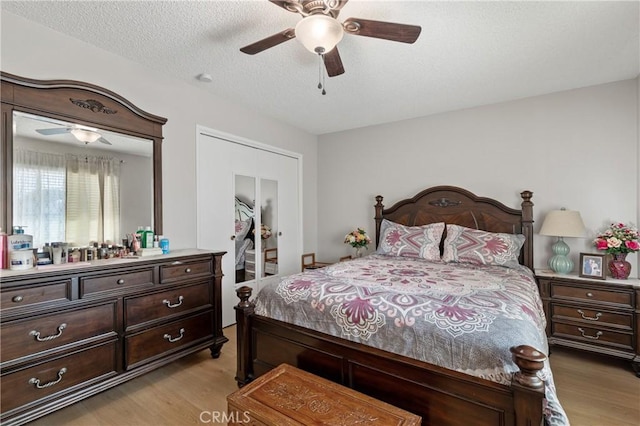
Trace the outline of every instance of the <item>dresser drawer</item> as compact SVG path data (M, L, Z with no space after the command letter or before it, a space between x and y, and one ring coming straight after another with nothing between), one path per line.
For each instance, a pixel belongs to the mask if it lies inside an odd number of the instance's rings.
M595 345L604 345L611 346L630 351L633 351L633 337L631 333L627 333L609 330L605 328L600 328L596 326L578 325L567 324L560 322L553 322L552 333L553 337L567 338Z
M84 307L54 314L35 317L22 321L15 321L3 323L1 327L2 343L0 350L2 363L28 355L35 356L44 351L50 350L71 343L111 333L116 336L116 301L107 304L91 307Z
M88 384L97 380L116 375L117 368L116 361L116 342L113 341L44 363L10 373L2 375L1 403L3 415L7 414L11 410L31 402L40 400L54 394L56 398L60 397L59 392L81 385Z
M202 307L212 306L212 297L211 293L212 287L209 282L203 282L198 284L179 288L159 293L150 294L138 297L133 297L125 299L125 324L127 328L147 322L179 314Z
M174 352L186 347L190 344L195 342L213 337L213 311L208 311L201 314L189 317L160 326L148 330L128 337L125 340L126 363L127 369L133 368L138 364L147 360L151 360L169 352Z
M578 300L590 303L600 303L613 304L633 308L633 293L630 291L625 291L607 290L588 287L565 285L552 282L551 289L551 297L554 299L561 299Z
M153 268L129 272L119 273L96 277L80 278L80 298L95 293L117 290L120 290L124 288L138 286L150 286L154 284L154 279Z
M184 262L178 261L168 265L161 266L160 271L160 279L161 283L165 283L194 278L211 276L213 273L213 263L209 260L201 260L203 261L189 262Z
M255 273L255 262L251 261L245 260L245 271Z
M44 285L40 285L28 287L22 287L17 289L3 290L0 294L0 305L2 310L15 308L42 303L59 302L64 302L70 300L70 296L71 280L64 280L62 281L50 282Z
M630 313L617 313L579 306L553 304L551 308L553 320L555 321L568 319L582 322L591 326L605 326L618 328L629 331L633 330L633 315Z

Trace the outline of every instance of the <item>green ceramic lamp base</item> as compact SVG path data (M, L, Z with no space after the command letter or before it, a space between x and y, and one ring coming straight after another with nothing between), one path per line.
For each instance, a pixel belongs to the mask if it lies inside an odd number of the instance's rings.
M563 241L562 237L559 237L558 241L552 245L552 250L554 254L548 261L548 265L550 269L559 274L568 274L572 271L574 266L574 262L568 257L570 250L569 246Z

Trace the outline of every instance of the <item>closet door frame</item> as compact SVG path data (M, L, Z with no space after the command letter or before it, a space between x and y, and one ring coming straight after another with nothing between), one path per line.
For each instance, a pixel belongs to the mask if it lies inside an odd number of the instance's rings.
M296 160L297 166L297 214L298 220L296 226L296 235L294 241L296 257L299 258L302 252L303 242L303 201L302 197L303 179L303 155L298 153L224 132L200 125L196 125L196 157L199 153L198 151L201 137L213 137L228 142L267 152L292 158ZM228 289L229 281L234 282L234 289L246 283L235 284L235 270L229 271L223 271L226 281L223 277L223 285ZM254 281L247 282L247 285L251 285L255 289L259 290L261 284L283 275L279 274L273 278L267 277L261 277ZM196 245L200 248L214 248L201 239L201 232L197 229L198 240ZM253 176L256 180L256 189L259 185L259 182L263 177L269 179L268 175L263 175L258 168ZM215 247L215 249L223 249L228 252L225 256L235 256L234 250L229 251L226 247ZM215 159L213 159L211 165L216 168ZM256 193L256 200L259 200L259 190ZM197 175L196 178L199 179L199 171L196 171ZM230 206L234 199L229 199ZM199 208L197 207L197 216L199 213Z

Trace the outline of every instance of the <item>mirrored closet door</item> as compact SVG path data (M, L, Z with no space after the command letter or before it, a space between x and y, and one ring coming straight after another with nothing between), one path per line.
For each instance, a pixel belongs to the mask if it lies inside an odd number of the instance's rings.
M266 281L297 272L302 244L300 213L299 180L299 157L295 154L281 151L269 146L224 135L209 129L199 128L197 144L197 223L199 248L228 251L223 258L223 326L236 322L233 307L237 302L235 289L243 285L251 286L257 292Z

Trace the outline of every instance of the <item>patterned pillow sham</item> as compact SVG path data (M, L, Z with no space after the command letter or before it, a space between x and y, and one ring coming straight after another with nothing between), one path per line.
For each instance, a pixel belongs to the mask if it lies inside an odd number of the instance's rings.
M524 235L520 234L493 233L480 230L476 230L456 225L447 225L447 235L444 244L442 260L448 262L470 263L480 265L495 265L513 268L517 268L519 264L518 258L525 239Z
M246 236L249 230L251 223L252 219L250 218L245 220L240 220L236 219L235 222L235 231L236 241L242 241Z
M406 226L383 219L381 226L381 236L378 248L376 253L396 256L420 258L433 261L440 260L440 244L445 225L444 222L419 226Z

